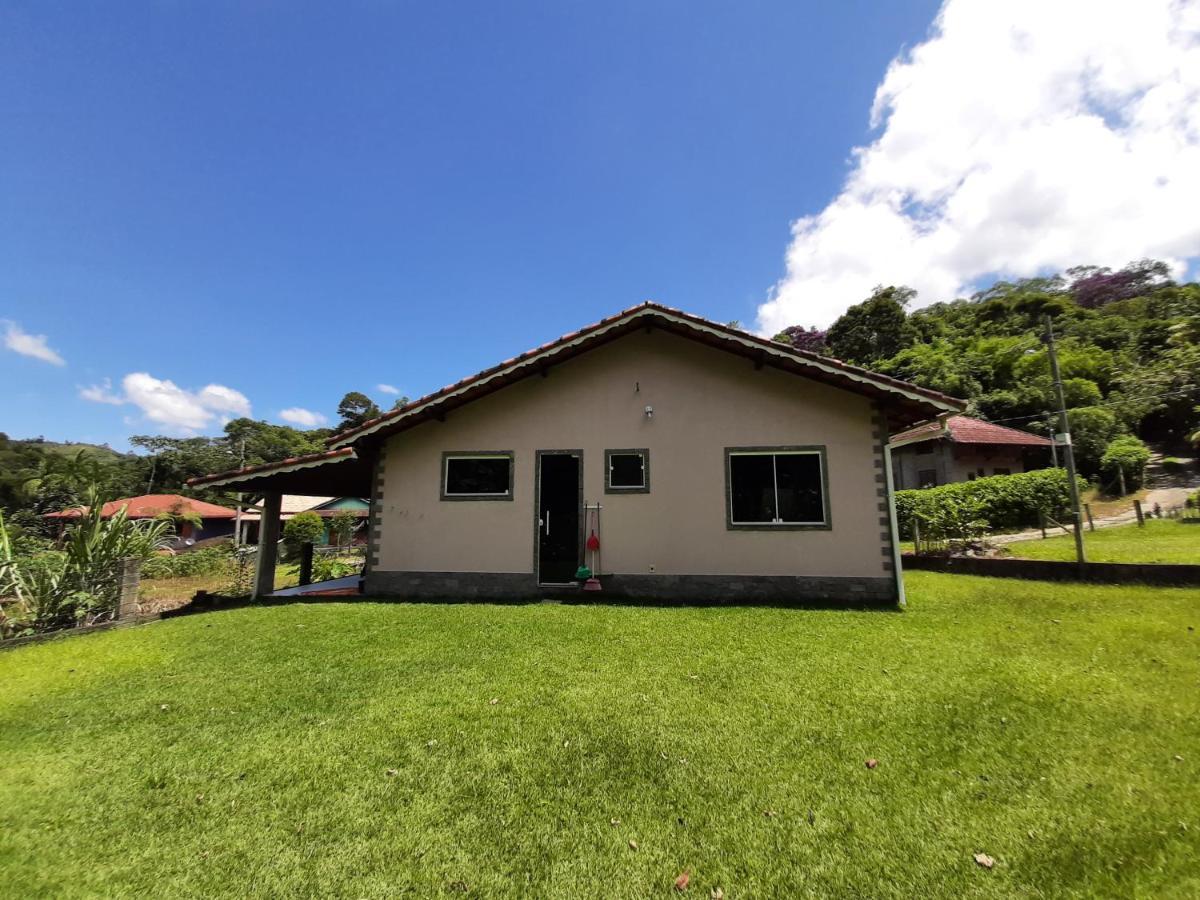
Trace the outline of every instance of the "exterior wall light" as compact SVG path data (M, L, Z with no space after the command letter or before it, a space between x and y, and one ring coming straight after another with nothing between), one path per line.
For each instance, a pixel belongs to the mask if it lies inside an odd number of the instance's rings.
M654 411L652 406L647 405L644 410L645 415L648 419L653 417Z

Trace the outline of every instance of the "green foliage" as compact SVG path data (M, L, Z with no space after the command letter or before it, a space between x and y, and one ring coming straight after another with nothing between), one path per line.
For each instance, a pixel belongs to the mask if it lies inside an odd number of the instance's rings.
M1107 479L1116 480L1119 472L1123 473L1125 485L1130 490L1135 490L1141 487L1144 481L1144 473L1151 456L1149 449L1142 441L1131 435L1121 435L1112 440L1103 452L1100 462L1101 470Z
M283 539L289 553L295 554L302 543L314 543L320 540L324 533L325 527L323 519L316 513L311 511L305 511L297 514L287 521L283 530Z
M128 519L124 508L106 520L99 515L106 498L94 487L87 496L87 512L66 529L62 552L46 552L24 557L16 555L3 522L0 517L0 597L12 597L16 602L7 613L6 629L42 631L65 627L76 622L93 622L111 614L118 600L120 565L126 559L148 560L166 546L172 533L170 523L156 520L138 521Z
M1086 476L1099 475L1101 468L1101 459L1110 442L1121 432L1122 427L1114 412L1104 407L1094 406L1073 410L1069 415L1075 459L1078 472Z
M916 295L909 287L878 287L869 299L849 308L831 327L826 338L832 356L846 361L866 365L889 358L917 341L919 333L907 320L904 306Z
M930 538L967 538L983 530L1002 531L1037 526L1040 512L1060 520L1068 514L1071 505L1065 469L1046 469L1018 474L993 476L921 490L904 490L894 493L901 539L912 539L912 521L917 518L923 530L931 528ZM1086 481L1079 479L1079 490L1086 490Z
M314 582L326 581L349 576L359 571L359 567L352 562L323 553L314 558L312 576Z
M156 555L144 562L141 572L143 578L155 579L200 576L220 574L230 567L232 544L218 546L202 548L172 555Z
M381 416L381 411L377 404L364 394L355 390L344 395L337 408L337 412L341 419L338 427L339 431L355 428L369 420Z
M1200 284L1172 284L1164 277L1164 266L1142 259L1116 272L1081 266L1065 274L998 283L968 299L940 302L906 314L910 292L886 288L846 312L827 333L831 354L969 401L972 414L1020 428L1040 431L1056 404L1042 335L1044 314L1054 319L1067 404L1070 411L1101 407L1113 413L1116 425L1085 414L1080 420L1084 431L1083 471L1096 476L1104 447L1118 432L1129 431L1151 440L1179 440L1200 432L1200 413L1194 408L1200 395ZM784 330L786 334L805 334L809 329L796 325Z
M353 510L339 510L330 521L330 534L336 544L341 545L348 545L359 523L359 518Z

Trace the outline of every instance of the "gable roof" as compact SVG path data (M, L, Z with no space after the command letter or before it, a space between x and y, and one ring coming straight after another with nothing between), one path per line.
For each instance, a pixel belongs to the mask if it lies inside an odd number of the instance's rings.
M1046 437L965 416L960 415L947 418L944 434L939 422L926 423L893 436L892 442L916 443L943 437L956 443L1044 447L1052 446L1052 441Z
M237 484L242 491L268 490L309 496L350 496L361 497L370 495L371 473L371 461L360 459L350 446L193 478L187 481L188 487L202 486L213 487Z
M102 518L109 518L123 508L127 510L127 516L132 519L151 518L166 514L175 514L179 511L186 513L194 513L204 519L234 519L237 514L235 510L176 494L151 494L111 501L102 505L101 514ZM85 514L88 508L83 506L46 514L44 518L77 518Z
M828 357L805 351L648 301L503 362L328 439L331 448L347 447L371 436L385 437L425 421L443 417L447 411L465 404L642 327L662 329L749 358L758 366L770 365L886 403L893 423L899 427L949 412L960 412L966 407L964 401Z

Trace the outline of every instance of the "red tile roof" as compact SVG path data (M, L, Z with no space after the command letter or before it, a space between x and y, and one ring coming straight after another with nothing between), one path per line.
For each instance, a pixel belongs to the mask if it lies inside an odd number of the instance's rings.
M153 518L162 514L194 513L204 519L231 519L236 517L235 510L180 495L170 494L152 494L116 500L104 504L101 511L102 518L109 518L123 508L127 510L127 516L132 519ZM87 511L87 507L78 507L58 512L46 514L45 518L78 518Z
M761 361L777 357L787 357L806 366L811 377L820 377L850 390L874 389L881 394L905 398L906 402L918 404L926 415L965 408L965 401L825 356L773 341L669 307L647 301L502 362L353 428L333 435L326 440L332 446L347 445L400 419L436 406L444 401L493 381L497 389L508 382L503 379L510 371L569 348L605 338L605 333L617 325L628 324L636 326L636 319L656 316L660 325L670 323L692 333L704 331L715 336L722 347L753 355Z
M965 416L952 416L947 421L948 439L957 443L1049 447L1053 442L1048 438L1023 431ZM892 442L907 441L927 433L926 440L939 437L940 427L936 421L920 425L892 437Z

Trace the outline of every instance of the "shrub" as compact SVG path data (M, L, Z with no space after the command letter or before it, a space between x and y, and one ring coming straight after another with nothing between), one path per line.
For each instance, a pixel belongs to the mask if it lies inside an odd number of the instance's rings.
M930 537L969 537L969 533L951 533L957 528L961 532L977 531L981 522L989 530L1009 530L1037 526L1040 512L1060 520L1070 515L1070 499L1065 469L1045 469L1019 474L994 476L922 490L903 490L895 493L896 509L901 539L912 539L912 520L918 517L924 527L933 527ZM1086 488L1086 483L1081 477L1078 481L1080 491Z
M326 581L344 577L354 574L359 571L358 566L350 562L322 554L313 560L312 581L317 582Z
M229 566L230 556L227 547L214 546L179 554L152 557L143 564L141 576L149 579L164 578L191 577L220 574Z
M322 518L313 511L304 511L292 517L285 525L283 532L283 541L290 555L297 555L300 545L304 543L315 543L324 535L325 527Z
M1106 448L1101 458L1101 470L1106 478L1117 479L1119 472L1123 473L1126 487L1130 491L1142 486L1144 479L1144 472L1151 455L1146 445L1137 437L1130 435L1122 435L1112 440Z

